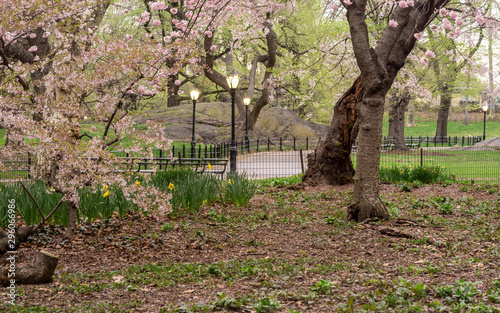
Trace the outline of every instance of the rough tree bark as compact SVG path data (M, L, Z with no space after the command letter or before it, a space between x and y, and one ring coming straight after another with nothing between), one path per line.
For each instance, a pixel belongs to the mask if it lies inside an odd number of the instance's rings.
M327 133L325 140L319 143L314 152L307 156L307 161L308 167L306 172L303 177L303 181L307 183L314 184L319 183L323 184L340 185L349 183L353 181L355 171L350 157L351 153L351 149L357 137L358 131L357 116L355 106L360 97L363 87L362 77L360 75L354 83L344 94L338 101L334 108L334 115Z
M408 92L404 92L401 96L395 93L389 98L390 107L389 114L389 124L388 137L394 138L394 150L408 150L405 143L404 132L404 114L410 100L410 96Z

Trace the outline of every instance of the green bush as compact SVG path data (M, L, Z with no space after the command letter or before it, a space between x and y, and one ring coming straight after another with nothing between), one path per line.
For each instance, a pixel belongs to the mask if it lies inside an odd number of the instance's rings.
M454 179L452 177L445 168L438 165L439 166L418 166L414 167L408 166L396 166L381 168L380 171L380 181L383 182L397 183L402 182L421 183L424 184L436 183L448 181L452 181Z

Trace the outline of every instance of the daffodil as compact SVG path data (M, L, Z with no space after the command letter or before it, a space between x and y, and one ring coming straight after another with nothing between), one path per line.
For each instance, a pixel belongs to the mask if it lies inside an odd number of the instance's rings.
M107 185L103 185L103 190L106 191L108 190L108 186Z
M109 191L106 191L103 195L103 197L108 197L110 195Z
M229 183L231 186L232 182L230 178L228 181L228 185Z
M207 200L204 200L203 203L203 205L207 205L208 204Z
M207 165L208 170L211 170L212 169L212 165L210 164Z
M49 188L49 191L54 192L55 192L55 189L53 188Z
M171 191L172 190L174 189L174 184L172 183L170 183L168 187Z
M138 181L136 181L135 184L136 186L140 186L142 184Z

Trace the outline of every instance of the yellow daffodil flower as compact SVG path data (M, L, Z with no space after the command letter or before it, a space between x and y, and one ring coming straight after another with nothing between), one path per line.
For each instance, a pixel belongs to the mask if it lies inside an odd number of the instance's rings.
M138 181L136 181L135 184L136 186L140 186L142 184Z
M232 182L230 178L228 181L228 185L229 183L231 186Z
M170 183L168 187L171 191L172 190L174 189L174 184L172 183Z
M107 185L103 185L103 190L106 191L108 190L108 186Z
M207 165L208 170L211 170L212 169L212 165L210 164Z
M103 197L108 197L110 195L109 191L106 191L103 195Z

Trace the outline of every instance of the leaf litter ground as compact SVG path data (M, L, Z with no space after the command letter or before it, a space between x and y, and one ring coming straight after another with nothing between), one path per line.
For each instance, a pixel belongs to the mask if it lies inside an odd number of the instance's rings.
M196 214L162 221L130 213L123 219L115 218L79 226L77 234L71 241L62 240L63 228L49 226L20 249L19 261L31 260L41 248L60 256L53 284L22 286L18 289L17 306L0 305L1 312L224 312L233 309L240 312L312 312L355 311L370 304L377 312L376 305L389 294L397 294L402 281L412 286L424 284L426 288L422 297L416 289L409 289L413 294L402 297L427 311L434 301L446 306L446 300L438 295L438 287L454 285L460 279L474 283L478 293L471 298L471 305L483 303L491 308L500 308L496 301L488 298L487 292L500 274L500 197L497 190L480 186L455 184L450 186L432 185L415 188L407 194L395 185L381 185L382 199L393 217L390 221L370 221L361 225L345 221L345 209L352 195L352 186L274 187L256 194L247 207L225 206L219 203L206 206ZM399 230L411 236L384 234L382 229ZM1 288L6 299L7 288ZM392 311L401 311L396 304Z

